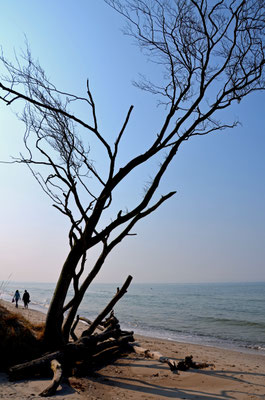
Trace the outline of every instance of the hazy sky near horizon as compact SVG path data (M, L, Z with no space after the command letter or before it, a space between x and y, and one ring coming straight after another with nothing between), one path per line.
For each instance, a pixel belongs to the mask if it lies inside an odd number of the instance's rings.
M202 137L194 138L183 145L158 191L161 195L176 189L177 194L160 207L157 211L137 225L133 231L138 235L128 237L110 255L98 277L97 282L122 282L130 273L136 282L222 282L265 281L265 184L264 180L265 164L265 92L252 95L223 113L224 121L239 118L242 124L234 129ZM1 3L0 25L1 43L5 55L12 58L14 48L19 54L27 37L34 57L38 59L50 79L58 88L85 97L87 77L95 97L100 123L104 132L119 132L130 105L134 105L127 145L123 150L123 160L128 160L134 150L145 148L150 134L155 135L161 125L165 110L156 106L156 98L133 87L132 80L137 79L138 73L156 74L160 71L148 61L129 37L124 36L120 31L125 21L101 0L93 1L47 0L43 2L14 0ZM54 207L25 166L0 164L1 195L0 200L1 225L0 236L0 282L8 280L55 282L68 251L68 222ZM0 103L0 160L6 160L23 150L23 124L17 120L11 109ZM151 173L149 169L136 176L127 191L120 194L123 208L143 192L145 184L150 178Z

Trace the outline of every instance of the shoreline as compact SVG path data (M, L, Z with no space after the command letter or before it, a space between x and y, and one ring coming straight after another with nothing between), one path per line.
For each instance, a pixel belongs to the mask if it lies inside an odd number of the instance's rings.
M155 342L166 342L169 344L167 345L174 344L191 346L192 348L201 347L210 348L232 352L264 357L265 362L265 354L261 351L255 349L243 347L241 348L234 346L220 346L216 343L199 343L191 341L183 340L177 340L160 336L153 336L148 334L136 333L134 334L136 341L147 340L145 339L152 340ZM30 320L38 323L40 322L44 322L46 317L46 313L44 311L40 311L40 309L30 307L26 309L20 304L18 308L15 307L14 304L0 298L0 303L9 310L15 312L19 313ZM81 334L83 330L88 326L84 321L79 321L76 331L77 335Z
M265 282L261 283L244 283L178 284L132 284L128 292L115 308L115 314L121 322L122 329L135 332L136 334L170 340L178 342L218 347L224 349L242 351L257 354L265 354L264 318L265 306ZM11 297L17 288L22 294L25 288L30 292L32 302L30 306L46 313L54 290L53 285L49 283L33 282L11 282L6 286L2 285L2 292L0 298L11 302ZM79 314L92 320L97 316L110 300L116 291L117 286L112 283L105 284L93 283L85 295L79 310Z
M189 340L188 337L172 338L162 334L160 335L155 332L145 332L142 330L136 328L136 331L135 336L152 338L164 341L168 341L174 343L195 345L199 346L212 347L227 351L233 351L247 353L245 354L261 355L265 357L265 348L259 348L259 347L243 345L241 346L237 343L232 343L228 341L216 340L212 338L204 337L201 339L196 340L194 337ZM35 303L31 303L29 307L31 311L35 312L36 311L45 316L48 310L48 306L47 308L40 304ZM0 305L2 301L10 310L14 308L14 304L3 298L2 299L0 294ZM122 326L126 330L133 330L135 333L135 329L129 326ZM26 312L23 308L22 301L20 301L19 305L19 309L23 309ZM80 324L86 326L85 322L80 321ZM45 317L42 318L45 320Z
M211 342L206 340L205 341L201 340L201 341L192 340L178 339L168 338L166 337L139 333L135 333L134 337L135 336L143 338L151 338L155 340L166 341L170 343L186 344L193 346L200 346L208 348L215 348L221 350L228 351L232 351L236 352L265 357L265 349L261 349L253 347L241 346L227 342L219 342L215 341Z
M230 399L243 400L247 399L258 400L265 398L265 356L260 354L252 354L234 350L227 350L214 347L180 342L144 336L135 334L135 339L144 348L160 352L163 356L172 358L178 361L189 355L193 356L194 361L214 364L214 366L201 370L180 371L179 374L173 374L166 365L154 360L145 358L133 353L119 359L113 364L105 367L91 376L84 378L69 378L71 387L64 384L51 399L70 400L83 400L87 398L94 400L128 399L133 400L185 399L196 400L226 400ZM6 374L0 374L0 399L28 400L39 399L38 394L49 384L47 379L37 379L14 382L9 382ZM16 309L13 304L0 300L0 304L13 311L17 311L33 322L44 322L45 314L30 308L26 310L21 307ZM77 331L77 336L86 326L80 324Z

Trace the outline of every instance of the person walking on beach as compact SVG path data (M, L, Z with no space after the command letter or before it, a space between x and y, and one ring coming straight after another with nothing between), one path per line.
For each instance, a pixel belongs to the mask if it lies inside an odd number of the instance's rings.
M25 290L23 295L22 299L24 303L24 308L28 308L28 305L30 301L30 296L28 292L26 291L28 290Z
M21 299L20 294L18 290L16 290L15 295L14 293L13 300L11 300L16 302L16 308L18 308L18 301Z

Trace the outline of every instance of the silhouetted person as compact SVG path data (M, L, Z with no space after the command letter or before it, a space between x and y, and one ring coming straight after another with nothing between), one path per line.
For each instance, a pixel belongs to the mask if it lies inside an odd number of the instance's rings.
M26 291L28 290L25 290L23 295L22 299L24 303L24 307L27 308L28 308L28 305L30 301L30 296L28 292Z
M18 308L18 301L21 299L20 294L18 290L17 289L13 297L13 301L17 302L16 303L16 308Z

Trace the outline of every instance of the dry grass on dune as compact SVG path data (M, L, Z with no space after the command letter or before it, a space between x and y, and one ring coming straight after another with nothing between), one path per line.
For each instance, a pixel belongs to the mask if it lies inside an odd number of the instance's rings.
M39 355L40 351L40 346L43 329L43 325L35 325L31 323L18 313L12 312L8 310L0 305L0 352L1 356L0 361L0 368L3 370L13 365L33 358Z

